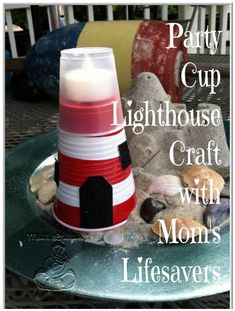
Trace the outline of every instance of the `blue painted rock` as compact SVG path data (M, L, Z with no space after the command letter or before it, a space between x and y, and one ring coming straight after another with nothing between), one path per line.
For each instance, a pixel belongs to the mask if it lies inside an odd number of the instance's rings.
M49 33L39 39L32 47L29 51L26 57L26 70L29 77L39 88L47 93L53 97L57 98L59 94L59 75L60 53L61 50L76 47L77 39L85 24L86 23L82 22L78 24L73 24L56 30Z
M214 227L219 225L223 222L229 217L230 211L230 200L226 198L221 198L219 204L213 204L207 205L207 206L203 215L203 219L208 228L214 228Z

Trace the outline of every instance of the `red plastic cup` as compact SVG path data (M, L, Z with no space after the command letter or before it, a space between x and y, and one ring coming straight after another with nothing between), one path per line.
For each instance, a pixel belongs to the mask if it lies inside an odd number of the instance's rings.
M117 183L123 181L130 174L131 170L130 166L123 170L121 165L120 158L113 158L110 166L110 160L95 160L97 161L75 159L66 156L59 152L58 154L58 158L60 165L60 180L67 184L77 186L81 186L83 182L87 179L88 176L102 176L111 184Z
M95 137L91 137L83 136L65 131L59 129L59 136L58 143L59 151L68 157L86 160L105 160L112 159L119 156L119 151L117 147L126 141L126 137L124 129L115 133L111 135Z
M123 127L123 116L119 96L108 99L104 101L96 102L83 103L72 101L62 96L61 96L60 100L59 115L59 126L62 130L79 134L93 136L106 134L115 132ZM117 125L112 125L114 121Z

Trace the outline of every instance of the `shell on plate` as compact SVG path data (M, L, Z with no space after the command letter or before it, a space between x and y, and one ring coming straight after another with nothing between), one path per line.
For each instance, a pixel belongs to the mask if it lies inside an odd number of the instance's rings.
M181 188L182 190L182 185L181 180L178 176L172 175L160 175L162 176L155 177L149 187L147 192L150 194L159 194L169 196L173 196L180 192Z
M48 204L52 202L55 198L56 194L56 190L57 186L55 182L56 181L46 181L39 190L37 194L38 196L38 200L43 204Z
M187 240L189 238L195 237L199 235L200 234L200 230L204 228L201 224L191 218L183 216L171 216L160 219L163 220L166 228L169 233L169 237L172 241L174 239L173 234L175 233L176 240L177 239ZM159 219L151 226L152 230L155 234L164 238L165 237L163 233L162 225L160 221L161 220ZM175 230L174 232L173 225L173 219L175 222Z
M207 167L208 166L196 165L192 165L194 166L189 166L184 169L181 173L182 183L183 181L184 186L189 188L189 192L190 191L194 194L195 189L199 189L198 193L199 197L204 198L208 200L212 197L214 201L215 200L217 199L219 193L223 190L224 184L224 180L222 176L213 170Z
M46 181L53 180L54 176L54 164L46 166L39 171L35 174L31 176L29 180L31 193L32 192L37 192L43 185Z

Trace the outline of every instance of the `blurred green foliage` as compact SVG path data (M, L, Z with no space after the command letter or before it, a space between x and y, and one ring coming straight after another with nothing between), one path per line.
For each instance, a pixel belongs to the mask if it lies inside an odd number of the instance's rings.
M170 5L169 4L168 9L169 14L177 14L178 12L178 6L176 5Z
M13 23L22 27L24 27L25 24L27 24L27 20L26 13L25 9L13 9L15 10L11 10L12 18Z

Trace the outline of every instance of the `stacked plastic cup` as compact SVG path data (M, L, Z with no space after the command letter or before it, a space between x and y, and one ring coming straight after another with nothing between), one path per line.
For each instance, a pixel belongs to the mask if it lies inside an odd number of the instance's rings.
M57 198L53 212L55 219L63 225L72 229L83 231L95 231L112 229L125 223L130 213L135 206L136 200L134 183L124 127L114 56L111 48L75 48L61 51L60 68L60 99L59 116L58 137Z

